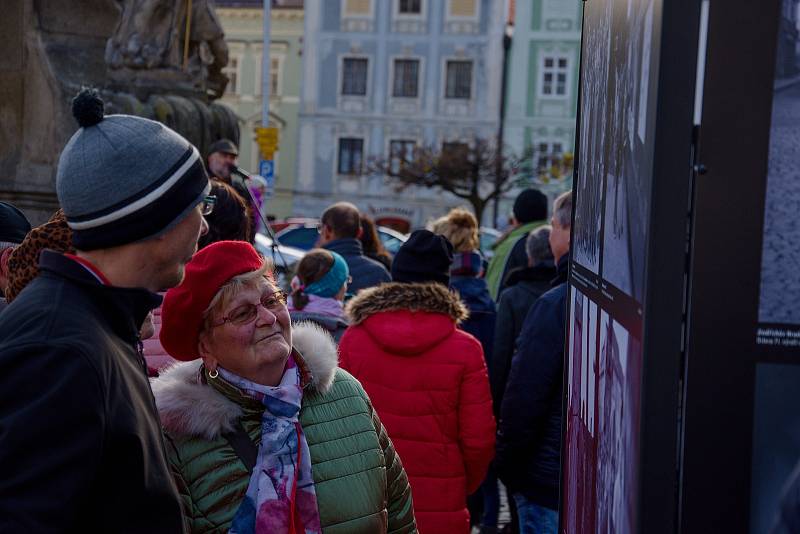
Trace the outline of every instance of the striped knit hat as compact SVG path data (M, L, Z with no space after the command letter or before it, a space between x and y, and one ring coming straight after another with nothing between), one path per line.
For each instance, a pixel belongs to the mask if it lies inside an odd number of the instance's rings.
M122 245L154 237L172 228L203 200L210 188L206 172L197 149L181 136L161 123L138 117L125 115L110 115L104 118L104 105L95 90L83 89L72 102L72 112L81 127L72 137L60 155L56 181L58 198L72 232L73 246L79 250L91 250Z

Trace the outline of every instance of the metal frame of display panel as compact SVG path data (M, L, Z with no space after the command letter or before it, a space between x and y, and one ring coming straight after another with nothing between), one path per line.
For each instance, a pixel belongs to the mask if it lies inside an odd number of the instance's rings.
M785 355L755 344L759 320L759 290L762 268L762 251L778 22L780 1L727 0L711 3L710 9L703 106L698 148L698 167L705 171L695 177L690 276L690 309L685 377L680 508L680 525L682 533L720 532L733 533L762 532L763 526L752 530L751 490L757 367L759 362L786 361Z

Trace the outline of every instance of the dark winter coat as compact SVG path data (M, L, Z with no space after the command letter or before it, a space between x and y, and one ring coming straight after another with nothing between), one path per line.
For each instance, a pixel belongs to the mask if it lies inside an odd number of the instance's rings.
M348 326L347 322L344 318L321 314L301 311L291 311L290 316L293 323L306 322L312 322L322 327L329 333L337 344Z
M376 253L369 252L365 252L365 256L376 261L380 263L391 273L391 269L392 257L387 253L380 254Z
M161 429L143 359L138 350L138 332L147 313L162 302L159 296L142 289L125 289L101 285L92 274L76 262L52 251L42 252L39 274L0 316L0 365L5 386L0 389L0 464L5 468L0 480L0 532L71 532L182 533L181 502L168 466Z
M352 323L340 342L341 366L349 371L363 384L384 424L405 466L414 496L414 509L420 533L453 534L468 534L470 530L466 499L481 484L494 451L494 423L486 368L479 342L456 326L469 312L459 298L446 287L437 283L421 284L390 283L363 291L348 304L347 311Z
M495 413L498 418L511 364L512 358L516 349L515 342L520 332L527 313L539 297L551 288L551 282L556 276L556 268L550 261L533 267L526 267L512 271L507 278L507 287L502 293L497 306L497 317L493 347L492 364L489 370Z
M531 502L552 509L558 509L562 405L562 392L568 263L568 254L558 264L558 278L554 281L555 287L541 296L528 312L517 342L518 349L513 358L512 365L502 404L497 443L496 467L499 476L511 493L521 493Z
M390 273L382 264L365 256L361 242L354 238L346 238L331 241L325 244L323 248L336 252L344 258L349 268L349 273L353 281L348 288L348 292L355 294L362 289L391 281Z
M481 344L484 352L484 356L490 376L492 372L493 352L493 343L495 334L496 316L495 304L490 295L484 279L475 277L464 277L459 276L451 278L451 288L456 290L469 310L469 317L461 323L460 328L475 337Z

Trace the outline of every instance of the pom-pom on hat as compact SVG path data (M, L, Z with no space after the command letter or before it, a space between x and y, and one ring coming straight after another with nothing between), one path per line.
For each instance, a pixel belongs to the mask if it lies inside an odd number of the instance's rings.
M238 241L220 241L207 246L195 254L192 259L186 266L184 279L180 285L167 291L162 306L162 326L160 334L160 341L165 350L175 359L189 361L199 358L198 341L203 322L203 315L219 289L232 278L238 275L258 270L262 267L264 260L248 242Z
M438 235L426 230L417 230L411 234L408 240L402 245L393 259L391 272L393 281L397 282L414 283L437 282L449 287L450 277L450 267L453 260L453 246L444 236Z
M81 127L71 138L60 155L56 180L57 196L73 234L73 243L77 250L91 250L122 245L154 237L172 228L203 200L209 189L208 177L197 149L181 136L161 123L129 115L104 115L104 104L96 90L83 89L72 101L72 113Z

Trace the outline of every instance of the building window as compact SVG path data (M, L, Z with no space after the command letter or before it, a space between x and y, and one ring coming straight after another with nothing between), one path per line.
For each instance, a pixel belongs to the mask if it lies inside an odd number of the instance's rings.
M552 57L548 56L543 59L541 94L544 96L558 96L562 97L567 95L567 76L568 62L567 58L561 57Z
M411 162L414 157L414 153L416 146L416 141L412 140L391 140L389 147L389 152L391 169L392 173L398 173L405 162Z
M344 11L346 16L366 16L370 15L371 11L371 0L345 0L345 7Z
M458 142L444 142L442 145L442 157L452 160L459 161L466 159L468 155L469 147L466 143Z
M418 92L419 60L394 60L393 96L400 97L417 98Z
M367 89L367 76L368 60L361 58L345 58L343 61L343 69L341 95L366 95Z
M447 61L446 68L446 82L445 97L457 99L471 99L472 77L472 61L457 60Z
M448 13L449 17L468 18L473 18L476 16L477 4L476 0L450 0Z
M399 14L404 15L421 15L421 0L399 0L398 5L398 10Z
M281 62L279 58L271 57L270 60L270 95L280 95L280 86L279 81Z
M359 138L339 138L338 166L338 173L351 175L360 174L362 169L363 151L363 139Z
M228 77L229 81L226 87L226 94L239 94L240 92L238 71L239 65L239 57L235 56L230 56L227 65L221 71Z
M536 168L539 173L548 171L546 170L560 161L563 153L563 147L561 143L555 142L554 143L542 142L537 145L536 154Z

